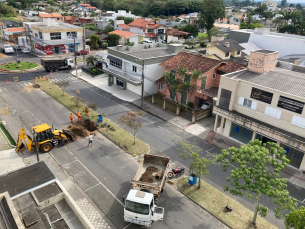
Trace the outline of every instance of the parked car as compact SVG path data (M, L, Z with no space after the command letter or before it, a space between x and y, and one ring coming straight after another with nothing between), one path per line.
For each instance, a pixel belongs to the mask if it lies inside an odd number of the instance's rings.
M14 49L19 50L21 49L20 46L21 45L16 45L15 44Z
M145 41L144 39L142 43L145 44L150 44L154 43L150 40L145 39Z
M30 49L28 48L23 48L22 51L22 53L30 53Z
M77 55L85 55L89 54L89 51L87 50L81 50L77 52Z
M202 110L206 110L210 108L211 107L211 103L207 101L205 102L204 103L201 107Z

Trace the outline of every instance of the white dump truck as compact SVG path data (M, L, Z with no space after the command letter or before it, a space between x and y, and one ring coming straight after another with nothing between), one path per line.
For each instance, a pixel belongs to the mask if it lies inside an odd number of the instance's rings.
M41 60L41 64L46 70L47 71L51 72L55 71L55 72L59 70L60 69L70 69L75 67L75 65L72 59L70 58L42 58Z
M164 186L168 167L169 163L169 158L145 154L142 162L134 178L135 179L131 179L131 189L127 196L123 197L124 206L124 221L132 223L142 225L146 227L150 227L154 221L163 220L164 214L164 208L158 207L156 205L156 201L163 191Z

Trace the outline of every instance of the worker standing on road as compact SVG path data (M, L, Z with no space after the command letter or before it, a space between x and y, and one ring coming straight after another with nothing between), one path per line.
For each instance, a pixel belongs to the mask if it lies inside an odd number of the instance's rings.
M77 114L78 120L79 121L83 120L82 119L81 116L81 112L79 111L75 114Z
M89 141L87 147L89 147L90 143L92 148L93 134L94 133L90 133L89 138L88 136Z
M85 115L89 117L89 110L87 106L85 109Z
M70 115L70 119L71 123L73 123L73 119L74 117L71 111Z

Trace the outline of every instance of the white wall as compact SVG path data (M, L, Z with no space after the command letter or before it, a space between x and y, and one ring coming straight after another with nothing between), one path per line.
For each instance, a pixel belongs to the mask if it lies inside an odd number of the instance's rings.
M135 47L137 44L138 46L138 35L134 35L136 36L129 37L129 40L130 42L134 42Z
M136 27L130 27L130 32L140 34L145 35L145 32L143 32L143 29Z
M141 85L137 86L135 86L129 83L127 83L126 88L126 89L131 91L139 95L141 95Z
M250 37L248 42L253 42L261 48L270 50L279 51L279 57L280 57L293 54L304 54L305 46L305 40L303 39L298 39L290 37L282 36L272 36L256 34L252 33Z

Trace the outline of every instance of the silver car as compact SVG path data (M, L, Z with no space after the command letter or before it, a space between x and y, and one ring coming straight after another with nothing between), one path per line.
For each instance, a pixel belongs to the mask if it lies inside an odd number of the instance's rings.
M30 53L30 49L27 48L23 48L25 49L22 49L22 53Z
M207 101L205 102L204 103L201 107L202 110L206 110L210 108L211 104L211 103Z

